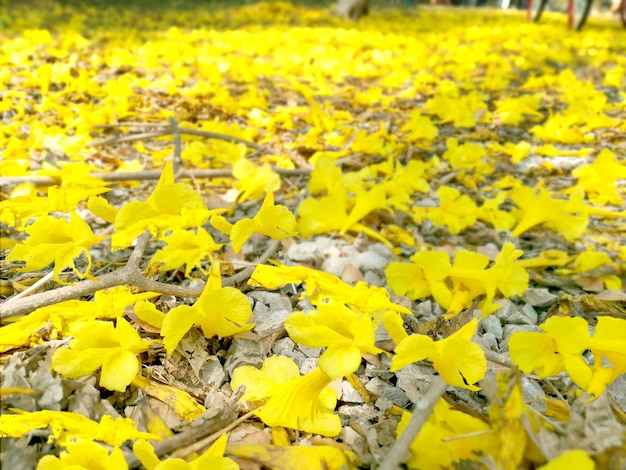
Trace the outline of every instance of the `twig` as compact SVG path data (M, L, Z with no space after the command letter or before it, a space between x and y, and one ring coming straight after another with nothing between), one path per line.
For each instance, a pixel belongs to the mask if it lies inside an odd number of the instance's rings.
M259 257L258 261L255 266L250 266L223 280L223 286L232 286L244 281L248 279L252 274L256 268L256 265L265 263L276 251L280 245L280 240L274 240L268 247L263 254Z
M404 431L397 441L392 445L379 468L379 470L396 470L405 459L410 446L420 431L430 415L436 403L445 392L448 386L440 376L436 376L435 380L431 383L430 387L422 399L415 404L415 409Z
M121 285L129 285L141 288L145 290L182 297L200 297L203 288L186 288L150 280L144 277L139 268L139 263L151 235L147 233L139 237L135 247L126 265L116 271L103 275L96 281L87 280L81 281L74 285L67 286L33 295L13 302L9 300L1 305L0 319L24 315L29 313L36 309L64 301L78 298L89 295L101 290Z
M499 354L491 350L486 348L482 348L486 359L491 362L511 369L515 369L516 365L507 357L501 354Z
M179 450L172 454L172 457L183 458L192 453L201 451L210 445L222 435L225 433L230 431L253 416L257 409L255 409L243 415L239 418L223 428L204 438L186 447Z
M168 126L168 124L156 123L152 123L130 122L125 122L123 123L106 124L98 125L94 125L93 128L96 129L116 128L127 127L150 127L163 128Z
M170 116L169 121L174 138L174 143L173 166L173 171L176 175L178 168L182 165L181 152L181 138L179 126L177 120Z
M255 150L262 150L261 146L253 142L237 137L211 132L188 128L178 127L180 134L195 135L225 141L231 143L241 143ZM135 134L98 141L91 142L89 145L94 146L94 147L127 142L130 142L164 136L172 134L172 129L171 128L158 131Z
M226 409L219 412L209 418L204 418L205 422L199 426L195 426L162 441L156 442L153 446L155 454L160 457L188 444L188 443L197 441L218 432L228 426L233 420L236 415L236 403L243 394L243 386L240 391L236 390L229 398L227 404ZM141 464L138 459L132 454L126 456L129 469L138 468Z
M161 170L145 170L147 171L129 172L99 172L90 174L91 177L98 178L106 182L157 180L161 177ZM15 185L23 183L32 183L36 185L57 185L61 183L60 179L46 176L31 175L33 176L22 176L0 177L0 186L11 185ZM229 169L206 169L194 170L186 169L180 171L177 176L181 178L194 178L199 179L225 177L232 177L232 171ZM287 169L272 167L273 171L283 176L300 176L309 175L313 170L308 168L296 169Z
M12 302L28 296L32 294L37 291L40 287L52 279L54 275L53 270L45 275L40 279L36 282L23 291L17 294L4 304L5 305L10 302Z

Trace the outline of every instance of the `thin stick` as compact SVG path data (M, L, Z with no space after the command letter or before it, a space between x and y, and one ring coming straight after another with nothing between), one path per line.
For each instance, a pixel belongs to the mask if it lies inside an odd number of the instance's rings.
M92 142L89 145L94 147L120 143L130 142L164 136L172 134L171 128L152 132L141 133ZM225 141L231 143L241 143L256 150L262 150L261 146L253 142L237 137L211 132L188 128L178 127L180 134L195 135Z
M223 286L232 286L244 281L248 279L252 274L256 268L256 265L265 263L276 251L280 245L281 241L279 240L274 240L268 247L263 254L259 257L258 261L255 266L251 266L246 268L231 276L223 280Z
M90 174L91 177L98 178L106 182L138 181L157 180L161 177L161 171L157 170L145 170L147 171L129 172L99 172ZM22 176L0 177L0 186L16 185L23 183L32 183L36 185L57 185L61 183L59 179L46 176L31 175L33 176ZM229 169L206 169L194 170L186 169L179 172L177 176L181 178L204 179L211 178L232 177L232 171ZM310 174L313 170L308 168L294 169L288 169L273 167L272 170L282 176L305 176Z
M174 143L173 166L173 171L176 175L178 168L182 165L181 152L181 146L182 148L180 130L178 126L178 122L174 118L170 117L169 121L174 138Z
M236 391L228 399L225 409L209 418L205 418L205 422L198 426L193 426L186 430L162 441L154 443L153 447L156 455L160 457L191 442L195 442L223 429L231 422L236 415L235 407L237 402L243 393L243 386L240 392ZM129 469L138 468L141 464L134 454L125 455Z
M405 461L410 446L420 431L430 415L436 403L445 392L448 386L440 376L436 376L435 380L431 383L430 387L422 399L415 404L415 409L403 433L391 447L379 467L379 470L397 470L402 462Z
M23 291L17 294L3 304L5 305L8 303L13 302L20 299L28 296L35 293L39 288L52 279L54 275L53 270L44 276L36 282Z
M225 433L230 431L253 416L258 408L243 415L239 418L218 431L192 444L173 453L171 457L183 458L192 453L201 451L210 445L222 435Z

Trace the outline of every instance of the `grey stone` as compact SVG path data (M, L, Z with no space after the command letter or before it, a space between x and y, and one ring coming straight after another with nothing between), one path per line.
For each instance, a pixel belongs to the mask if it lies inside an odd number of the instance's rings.
M255 308L254 312L256 317L254 331L261 337L265 337L275 333L278 333L284 330L284 322L291 312L287 310L280 310L270 311L263 315L258 315Z
M324 271L334 275L340 277L347 265L352 264L352 260L349 258L340 258L336 257L334 258L329 258L324 261L321 268L323 272Z
M295 243L290 246L287 252L288 258L295 261L312 261L316 260L319 256L319 252L318 245L314 242L308 241L300 243Z
M499 349L498 345L498 341L495 336L491 333L484 333L483 335L478 337L478 340L481 345L482 346L487 349L491 350L496 351Z
M495 311L493 314L497 318L501 320L505 323L507 323L506 319L515 313L518 309L516 305L508 298L502 298L494 301L494 303L501 306L501 308Z
M322 348L312 348L300 345L298 345L298 349L308 358L312 358L316 359L319 358L322 352Z
M364 399L352 386L347 380L342 380L342 401L349 403L364 403Z
M339 437L343 443L359 456L365 456L370 453L368 447L366 440L362 436L349 426L342 427L342 429Z
M386 266L388 262L386 258L372 251L368 251L361 253L354 257L353 263L356 267L366 271L370 270L380 269Z
M410 364L396 372L397 382L397 387L404 391L411 402L415 403L422 398L424 394L429 388L429 382L434 374L434 371L432 367L424 364Z
M390 400L395 404L403 408L408 405L409 399L406 393L402 390L382 380L378 377L373 377L365 386L366 389L375 395L380 397L384 397Z
M306 358L300 367L300 371L303 375L308 373L316 369L317 369L317 360L313 358Z
M391 400L385 397L381 396L376 400L375 405L379 410L384 411L385 411L391 408L394 404Z
M503 336L503 328L501 322L495 315L491 315L485 318L480 321L480 325L485 332L493 335L497 340L501 340Z
M358 405L345 405L339 406L337 411L340 417L343 416L348 417L354 419L356 418L373 419L379 416L381 412L375 409L373 405L365 404L360 404Z
M249 365L259 368L263 365L263 357L260 351L260 347L258 342L254 340L234 337L226 356L226 360L224 365L224 369L231 378L234 370L238 367Z
M363 277L364 282L365 282L370 285L378 287L383 287L385 283L383 279L375 273L372 271L366 271Z
M520 310L523 315L527 318L529 323L532 324L537 324L538 319L538 315L534 308L530 305L526 304Z
M369 248L369 250L374 252L385 258L386 260L391 261L396 259L395 256L388 246L382 243L378 242L373 244Z
M528 304L534 307L549 307L555 304L560 296L550 293L548 289L544 288L528 288L523 295L523 300Z
M288 336L277 341L272 349L273 353L277 355L282 355L292 359L300 368L304 362L307 358L302 352L296 350L296 345Z
M529 404L533 409L542 413L546 411L547 405L545 398L545 393L539 385L535 381L522 375L521 382L522 391L525 403Z
M425 301L419 302L418 302L416 306L415 311L416 316L421 317L427 317L432 315L433 313L432 302L428 300Z
M536 312L532 306L525 304L521 309L517 309L510 315L502 319L503 323L510 324L516 324L520 325L527 324L533 325L537 323L538 316Z

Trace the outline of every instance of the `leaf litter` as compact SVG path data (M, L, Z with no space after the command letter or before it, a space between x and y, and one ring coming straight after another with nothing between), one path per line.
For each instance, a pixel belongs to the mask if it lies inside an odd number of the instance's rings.
M546 468L619 468L624 462L626 371L624 299L624 120L626 54L618 25L597 19L582 35L564 30L556 13L543 25L526 24L521 15L485 10L383 8L357 23L346 22L321 9L274 2L231 8L138 11L132 7L108 16L93 8L51 4L49 10L16 8L3 33L3 54L10 73L2 79L2 288L2 453L2 462L15 469L74 463L87 468L158 467L165 458L187 459L189 465L252 468L393 468L402 461L411 468L531 468L548 463Z

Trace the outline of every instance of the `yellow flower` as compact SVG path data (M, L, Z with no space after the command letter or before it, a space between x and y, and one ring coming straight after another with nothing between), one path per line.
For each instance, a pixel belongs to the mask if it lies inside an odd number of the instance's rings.
M237 201L241 203L247 200L258 200L266 193L271 193L280 189L281 183L279 175L272 170L269 164L265 164L259 167L246 158L242 158L233 163L233 175L237 180L234 185L240 192Z
M11 414L3 413L0 417L0 437L21 437L33 430L50 427L53 436L62 446L71 442L70 438L81 438L100 441L113 446L120 446L128 439L141 439L160 440L159 436L149 433L138 431L134 422L129 418L114 418L109 415L104 415L99 423L95 422L80 414L72 412L67 412L44 410L33 412L19 412L19 414Z
M253 312L246 296L234 287L222 287L219 261L214 260L211 266L209 278L202 293L193 306L180 305L169 311L162 321L161 335L165 338L163 342L168 354L172 354L180 341L193 325L199 325L206 338L230 336L253 328L255 324L247 324Z
M151 260L151 263L162 263L158 270L161 272L177 269L185 264L185 277L191 278L191 272L194 268L198 268L203 274L208 274L202 267L201 262L215 251L220 249L223 245L216 243L208 232L201 227L197 227L197 234L190 231L178 229L172 232L165 240L167 246L157 251Z
M97 321L78 322L71 328L70 332L74 339L70 343L70 349L63 348L56 351L52 358L52 368L68 378L76 378L90 374L101 367L100 385L110 390L124 391L138 373L140 364L137 354L146 351L151 341L142 341L135 329L121 316L114 329L113 322Z
M412 363L427 359L431 361L435 369L448 384L472 390L480 390L474 384L483 378L486 371L486 360L483 352L479 345L471 341L479 321L475 318L449 337L436 342L426 335L413 334L407 337L399 342L395 349L395 354L391 363L391 372L396 371Z
M582 450L576 449L565 452L545 465L541 466L538 470L569 470L573 469L578 470L595 470L595 463L587 453Z
M286 206L274 204L274 197L272 192L268 192L258 212L252 219L248 218L243 218L239 220L233 225L229 223L221 216L216 216L211 220L214 227L230 235L233 252L238 253L253 233L259 233L267 236L274 240L279 240L297 235L297 223L294 215Z
M578 237L585 232L588 222L588 215L582 200L583 194L579 192L572 194L569 200L553 199L548 191L540 187L538 196L533 188L522 186L512 189L510 197L520 209L520 215L516 226L511 235L517 237L533 227L542 224L570 239Z
M433 411L416 438L410 446L411 457L407 463L409 469L446 469L454 467L454 463L463 460L477 461L479 452L485 455L493 455L497 449L497 439L488 425L479 419L454 409L441 398L435 406ZM404 411L398 427L398 435L403 434L412 414Z
M213 214L223 212L223 209L209 211L204 205L201 195L188 184L184 183L175 183L172 163L168 162L164 167L162 174L154 190L146 201L132 201L126 204L116 213L114 225L116 232L112 237L112 244L115 249L123 248L129 246L135 238L147 230L155 237L160 238L164 236L166 232L176 229L182 229L201 226ZM110 217L111 210L98 206L105 217Z
M580 387L584 389L588 386L592 376L592 371L581 354L591 346L588 323L580 317L551 317L539 327L544 332L521 332L513 333L509 340L510 355L513 362L525 373L529 373L533 371L542 378L555 375L566 370L574 382Z
M291 338L296 342L305 346L314 348L323 347L328 348L317 361L318 367L332 379L349 375L357 370L361 362L361 358L364 353L378 354L383 351L373 345L376 337L370 314L358 313L336 301L331 301L327 303L320 303L317 307L318 311L313 311L308 314L301 312L294 312L290 314L285 323L285 328Z
M94 245L102 240L103 236L95 236L88 224L73 212L68 221L50 216L41 216L31 225L25 229L30 236L25 242L17 244L7 256L5 261L17 261L22 260L26 263L19 271L36 271L44 268L54 262L54 279L60 283L59 275L68 266L80 278L88 276L91 268L91 256L88 250ZM74 259L84 253L88 262L85 273L79 272L74 263Z
M216 440L202 455L189 462L179 458L171 458L161 461L155 453L153 448L150 443L144 440L137 440L133 446L133 451L144 467L148 470L239 470L239 466L231 459L223 456L226 446L228 440L229 434L225 433Z
M427 213L427 218L431 220L436 226L447 226L448 232L452 234L456 234L476 223L478 209L475 203L466 195L462 195L460 191L455 188L445 186L441 186L437 192L440 202L439 208L430 208Z
M599 316L597 324L589 345L594 357L593 374L589 383L586 389L587 393L597 396L603 393L607 386L626 372L626 332L626 320L621 318L616 318L605 316Z
M37 470L127 470L128 466L126 462L123 454L119 447L114 447L110 454L107 448L94 442L82 439L72 442L68 442L66 446L67 450L61 452L59 457L47 455L40 459L37 466Z
M318 368L301 377L297 365L289 358L282 356L271 356L265 360L260 370L250 366L245 366L235 369L230 385L234 390L243 384L246 388L241 400L250 401L266 400L257 414L267 426L280 426L333 437L338 435L341 430L341 421L334 411L337 399L335 393L327 386L332 380Z
M440 305L447 306L452 298L452 294L446 282L451 268L449 256L444 251L419 251L410 258L413 263L390 262L385 271L389 287L398 295L406 295L412 300L425 298L432 295Z

